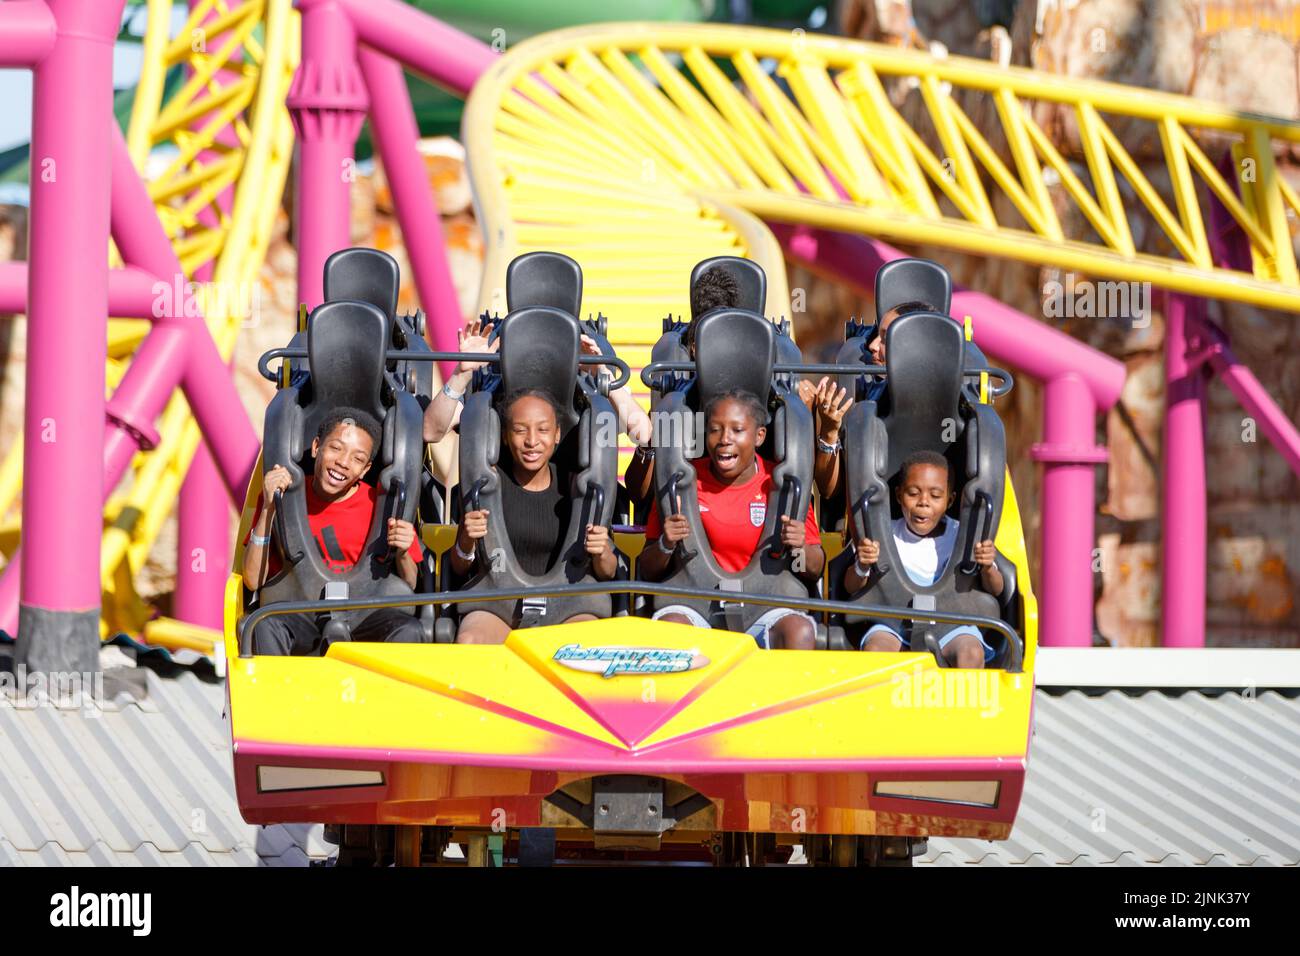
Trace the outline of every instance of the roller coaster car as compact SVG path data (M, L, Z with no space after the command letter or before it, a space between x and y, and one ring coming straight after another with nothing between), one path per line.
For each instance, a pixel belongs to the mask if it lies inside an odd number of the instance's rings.
M246 609L238 572L227 590L228 693L237 797L249 823L322 822L337 826L341 863L442 863L451 841L465 846L469 863L563 861L572 857L705 860L734 865L779 860L797 843L812 864L908 864L928 834L1006 839L1018 810L1029 741L1036 617L1012 486L994 484L1001 518L996 531L998 549L1017 567L1020 600L1014 629L1003 621L936 610L927 614L947 623L979 623L1025 649L984 672L940 668L931 653L874 654L836 651L764 651L746 634L627 617L518 628L499 646L332 643L324 657L253 657L251 637L257 621L277 613L416 605L643 594L659 599L717 601L718 589L688 582L584 581L327 602L307 590ZM494 363L511 385L527 365L510 338L515 329L533 329L525 340L575 342L569 310L529 304L503 320L503 350ZM901 619L916 611L774 592L728 593L735 605L794 606L815 614ZM582 434L575 448L595 473L578 497L609 479L601 455ZM566 371L556 388L573 397L568 412L585 416L590 395ZM318 334L308 363L314 381L339 360ZM740 309L716 317L759 338L756 311ZM436 552L451 547L452 529L425 527L425 542ZM316 410L283 389L275 401L300 408L299 436ZM787 414L793 410L770 379L755 385ZM707 389L718 357L707 345L698 356ZM372 324L383 317L372 305L347 305L348 313ZM260 480L249 489L239 541L250 522ZM491 442L479 440L472 467L487 468ZM618 535L622 550L639 553L639 535ZM305 524L288 527L291 540L307 541ZM384 362L368 352L366 370L373 377ZM557 374L550 360L523 376ZM267 454L280 438L269 428ZM808 482L793 497L806 503Z

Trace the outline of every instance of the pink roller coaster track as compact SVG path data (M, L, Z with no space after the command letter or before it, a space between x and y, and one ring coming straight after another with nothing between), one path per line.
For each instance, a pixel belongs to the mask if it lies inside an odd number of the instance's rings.
M153 318L154 282L170 284L182 270L112 118L112 50L125 0L13 0L0 4L0 66L30 68L34 75L33 169L52 173L32 176L29 264L0 264L0 311L25 312L29 318L22 552L0 575L0 627L19 636L19 657L34 669L96 669L99 638L101 507L137 452L156 442L155 420L177 386L183 390L205 438L182 492L177 615L183 619L219 628L225 563L210 560L211 574L189 574L186 556L194 546L228 556L225 510L211 505L220 486L239 503L259 451L253 428L241 415L231 374L201 321L176 302L171 314ZM362 120L369 115L436 348L453 349L460 318L434 198L416 149L418 133L403 79L403 66L463 96L496 57L488 47L395 0L301 0L303 57L288 98L299 140L296 222L299 298L312 307L321 301L321 269L328 254L350 245L349 166ZM1124 378L1123 365L978 292L962 290L954 298L954 313L973 315L985 351L1046 383L1044 437L1032 453L1044 465L1042 599L1044 644L1085 646L1092 643L1094 468L1106 455L1095 443L1097 416L1117 402ZM1204 643L1206 519L1203 374L1216 371L1296 471L1300 471L1300 435L1204 317L1199 302L1173 295L1168 304L1165 458L1164 644L1189 647ZM868 285L877 266L902 254L877 240L774 225L790 256L859 286ZM151 317L153 325L111 400L104 400L107 316ZM1221 232L1215 258L1224 263L1241 254ZM105 252L111 235L126 265L108 269Z

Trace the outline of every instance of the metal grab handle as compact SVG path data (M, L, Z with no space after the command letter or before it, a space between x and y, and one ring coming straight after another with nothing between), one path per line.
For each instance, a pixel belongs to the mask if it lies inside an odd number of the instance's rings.
M780 517L788 516L793 520L799 520L798 505L802 489L801 480L796 476L787 476L783 484L782 490L778 499L778 514L775 528L776 534L773 548L769 552L769 556L773 558L781 558L785 553L786 549L780 538Z
M677 471L670 478L668 484L668 498L672 516L676 516L680 514L678 498L678 486L681 480L685 478L685 472ZM686 546L685 542L678 542L677 549L684 561L696 557L697 551Z
M861 515L859 530L861 536L858 541L869 537L870 522L869 520L871 501L878 489L873 485L863 495L859 504ZM891 566L878 559L876 563L877 574L881 576L889 573Z
M970 575L975 573L978 569L974 559L975 542L985 540L991 530L993 517L993 506L990 498L983 490L976 493L971 522L968 529L963 550L963 559L958 568L959 573ZM976 536L977 527L982 521L983 528L982 533Z
M816 613L842 614L849 617L907 621L920 617L940 623L971 626L997 632L1006 639L1010 652L1005 670L1018 673L1023 669L1024 643L1012 627L1001 619L941 611L919 612L915 609L784 595L743 592L720 592L716 589L686 587L635 580L610 581L536 587L436 592L340 601L277 602L262 606L248 613L239 624L239 653L242 658L252 657L252 640L257 624L271 616L296 613L341 612L397 607L444 605L493 600L516 600L536 597L635 594L692 600L717 601L721 593L729 601L766 607L784 607Z
M394 478L389 493L395 501L395 506L389 511L388 519L400 518L405 509L406 493L404 482L400 479ZM396 560L397 555L396 550L390 545L388 551L383 559L385 563ZM385 523L385 534L387 530L387 519Z
M284 516L283 501L284 497L282 490L277 489L273 496L273 505L275 510L273 520L275 531L284 560L289 566L296 565L304 556L304 552L300 550L291 552L288 542L287 531Z
M467 512L480 510L480 495L483 488L484 488L490 479L486 476L482 476L475 481L466 495L463 496L463 510Z
M586 525L600 526L600 517L603 512L605 499L605 491L602 485L592 483L588 488L583 505L585 518L583 522L584 534ZM589 562L594 562L594 555L586 554L584 549L585 556Z
M480 510L480 497L482 489L490 482L488 476L480 476L471 486L468 492L462 494L462 519L467 512ZM475 542L474 551L478 557L482 541Z
M438 352L430 351L385 350L385 362L407 361L412 362L441 362L464 361L499 366L501 359L499 353ZM310 358L307 348L287 348L270 349L258 359L258 372L269 381L276 382L278 377L269 367L271 361L278 359ZM624 360L609 355L589 356L578 356L578 365L609 365L618 369L620 375L609 385L612 391L627 384L631 376L630 368Z
M854 363L775 363L772 368L773 374L792 373L838 375L864 375L887 376L888 370L886 366ZM653 377L662 372L696 371L696 362L683 360L654 362L642 368L640 375L642 383L653 390L659 387ZM998 379L1002 384L995 387L990 386L989 395L993 398L1000 397L1010 392L1014 385L1013 376L1003 368L990 367L963 369L962 377L978 379L980 375L986 373L992 378Z

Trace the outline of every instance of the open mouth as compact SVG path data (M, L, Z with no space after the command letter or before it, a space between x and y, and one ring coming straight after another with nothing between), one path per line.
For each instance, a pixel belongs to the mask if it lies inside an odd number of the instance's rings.
M336 469L326 467L326 476L335 484L343 484L347 482L348 478L347 474Z
M715 452L715 462L719 468L725 469L729 469L735 465L738 461L739 455L733 452L724 452L719 450Z

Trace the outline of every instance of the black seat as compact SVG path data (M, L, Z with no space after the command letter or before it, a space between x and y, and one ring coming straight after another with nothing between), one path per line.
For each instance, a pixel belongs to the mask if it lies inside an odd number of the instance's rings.
M415 521L423 456L421 408L412 394L394 387L385 370L387 316L373 304L357 301L335 301L319 305L308 318L306 336L308 355L305 380L280 388L267 408L264 430L264 471L283 464L293 478L277 512L276 533L284 561L281 571L263 586L258 599L263 604L282 601L323 599L327 582L345 582L349 599L388 595L409 595L411 590L387 562L386 519L392 516ZM366 480L377 487L378 499L363 558L349 572L335 573L326 566L314 542L307 516L304 487L313 469L310 446L324 417L343 405L368 412L382 425L382 441ZM333 620L344 627L371 612L361 611L332 615Z
M534 306L555 308L576 318L581 316L581 307L583 282L581 268L575 260L562 254L545 251L538 251L517 256L507 267L506 294L508 312Z
M488 509L488 532L481 542L482 568L460 590L542 587L553 588L595 581L583 543L586 523L609 525L617 494L617 446L602 433L602 423L615 420L613 407L588 375L578 373L581 326L574 314L552 306L530 305L512 310L496 327L500 342L499 374L478 379L491 387L470 392L461 417L459 450L461 510ZM558 480L572 497L571 513L561 552L553 567L543 575L530 575L518 564L504 520L498 459L504 452L496 399L523 389L542 389L555 398L560 408L561 443L552 459ZM570 270L568 257L537 253L514 260L508 273L508 300L517 303L546 295L574 306L580 298L581 275ZM487 610L508 621L518 620L524 626L558 623L580 612L607 618L612 613L610 596L582 597L562 594L503 607L503 602L460 603L458 613L462 616L474 610ZM553 281L546 280L546 269L554 270Z
M765 274L760 265L752 260L731 256L718 256L703 260L692 269L689 288L693 291L703 274L714 269L720 269L728 273L735 279L738 289L737 308L760 315L765 314L767 286ZM689 323L676 320L670 316L664 319L663 332L652 348L651 362L684 362L690 359L686 334ZM657 410L663 395L684 386L692 377L691 373L662 373L651 389L651 411ZM782 361L788 360L788 352L782 349ZM794 361L799 361L796 345Z
M990 404L978 402L978 395L964 384L970 363L962 329L947 316L919 311L896 319L886 332L886 390L881 402L862 402L851 408L844 422L844 480L853 522L859 536L864 532L881 545L880 568L885 572L865 598L868 602L904 608L933 600L936 610L1008 619L1015 600L1015 567L999 554L996 559L1007 583L999 600L977 588L978 573L961 570L970 534L978 530L978 539L995 538L1002 508L1005 468L1005 437L1002 423ZM893 542L892 523L899 515L894 494L903 460L921 449L944 454L952 466L954 490L960 492L950 515L962 524L954 552L940 579L930 586L917 584L904 572ZM842 591L843 572L854 556L851 542L830 568L833 593L838 599L851 599ZM929 639L947 627L933 625Z
M427 353L431 350L425 338L426 322L423 312L418 310L412 314L399 314L397 310L400 287L400 271L397 261L389 254L373 248L355 247L338 251L329 256L324 265L323 285L324 301L329 302L347 300L365 302L376 306L386 317L386 338L392 350ZM432 402L434 390L434 370L432 362L415 360L386 362L386 369L396 387L404 389L416 396L422 410ZM427 468L423 473L418 493L422 520L439 524L442 516L443 487Z
M663 395L657 410L663 421L680 423L682 428L658 428L660 442L655 459L656 498L661 515L674 514L677 497L692 528L687 547L679 549L666 583L720 592L717 600L658 599L659 605L688 604L716 625L744 631L768 608L755 605L739 605L725 600L726 591L742 591L808 598L808 587L790 571L792 557L779 547L779 520L783 513L802 520L807 511L812 487L813 425L811 415L796 393L773 374L782 335L775 324L757 312L740 309L719 309L699 318L695 336L696 372L690 387ZM712 398L736 387L756 394L769 410L768 436L760 452L767 459L773 476L759 548L744 570L732 574L719 567L709 546L699 515L696 474L690 459L703 454L703 439L692 426Z

